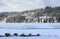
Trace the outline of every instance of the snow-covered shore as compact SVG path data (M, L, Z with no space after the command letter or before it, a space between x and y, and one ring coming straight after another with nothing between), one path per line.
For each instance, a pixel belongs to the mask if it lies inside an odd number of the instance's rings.
M0 39L59 39L60 38L60 29L53 29L53 28L56 28L57 27L57 28L60 27L60 23L56 23L54 24L54 23L28 23L28 24L27 23L0 23L0 35L4 35L5 33L10 33L12 36L14 33L18 33L19 34L25 33L25 34L30 34L31 32L32 34L39 34L42 35L42 37L0 37ZM52 28L52 29L26 29L26 28ZM48 37L50 35L51 37ZM56 38L55 36L57 36ZM21 29L21 28L23 28ZM24 29L25 28L25 29ZM46 37L47 36L47 37Z
M3 37L1 38L0 39L60 39L60 37Z
M60 37L60 29L42 29L30 30L22 30L10 29L0 29L0 34L3 35L6 33L10 33L12 36L15 32L16 33L20 34L25 33L26 35L30 33L34 34L38 34L37 33L41 35L40 37L0 37L0 39L59 39Z

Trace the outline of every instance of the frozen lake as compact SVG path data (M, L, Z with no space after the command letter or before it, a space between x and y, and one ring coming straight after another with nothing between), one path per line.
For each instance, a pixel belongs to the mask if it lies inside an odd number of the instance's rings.
M15 33L21 34L24 33L27 35L31 33L35 35L38 34L42 35L38 37L0 37L0 39L60 39L60 29L33 29L29 30L31 29L27 30L21 30L17 29L19 30L15 29L0 29L0 34L3 35L6 33L10 33L12 35Z
M14 25L14 23L10 24L12 23L8 24L10 23L4 24L5 23L2 24L1 22L0 27L0 35L4 35L6 33L11 33L12 36L14 33L22 34L23 33L28 34L32 33L33 34L40 34L42 36L38 37L0 37L0 39L59 39L60 37L60 28L59 30L60 26L60 23L52 23L54 24L50 23L52 24L48 23L35 23L37 24L33 23L35 24L31 23L27 23L29 24L24 23L20 24L19 22L19 24L15 23ZM56 29L55 30L55 28L56 28Z
M60 39L60 37L3 37L1 38L0 39Z
M21 28L19 29L24 28L60 28L60 23L0 23L0 28Z

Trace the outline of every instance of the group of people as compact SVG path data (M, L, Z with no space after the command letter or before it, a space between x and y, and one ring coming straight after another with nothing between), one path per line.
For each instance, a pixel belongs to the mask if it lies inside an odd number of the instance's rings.
M12 36L10 33L5 33L5 35L0 35L0 37L15 37L13 36L18 37L29 37L36 36L40 36L40 34L32 35L31 33L27 35L26 36L23 32L20 36L18 33L14 33Z

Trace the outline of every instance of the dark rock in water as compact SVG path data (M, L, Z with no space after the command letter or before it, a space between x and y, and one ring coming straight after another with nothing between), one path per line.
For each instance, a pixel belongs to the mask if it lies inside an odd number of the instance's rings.
M34 35L31 34L31 33L27 35L25 35L24 33L19 36L26 37L31 37L40 36L40 34Z
M24 32L23 34L19 35L21 36L25 36Z
M10 33L5 33L6 38L7 37L11 36Z
M1 34L0 37L3 37Z
M27 35L24 33L23 32L20 36L18 33L14 33L12 36L10 33L5 33L5 35L0 35L0 37L15 37L13 36L20 37L33 37L40 36L40 34L37 34L35 35L31 33Z
M40 34L37 34L37 36L40 36Z
M18 34L16 33L14 33L14 36L18 36Z
M31 32L28 36L32 36Z

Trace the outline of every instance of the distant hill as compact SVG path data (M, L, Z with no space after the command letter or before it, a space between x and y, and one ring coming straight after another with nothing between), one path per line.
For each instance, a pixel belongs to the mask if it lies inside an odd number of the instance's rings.
M45 9L41 8L41 9L29 10L21 12L0 12L0 21L4 21L2 19L6 18L5 22L6 21L8 23L20 23L28 20L25 18L32 18L30 17L38 19L37 18L40 16L48 15L49 16L59 16L60 18L60 7L50 7L46 6L48 7L43 8Z

